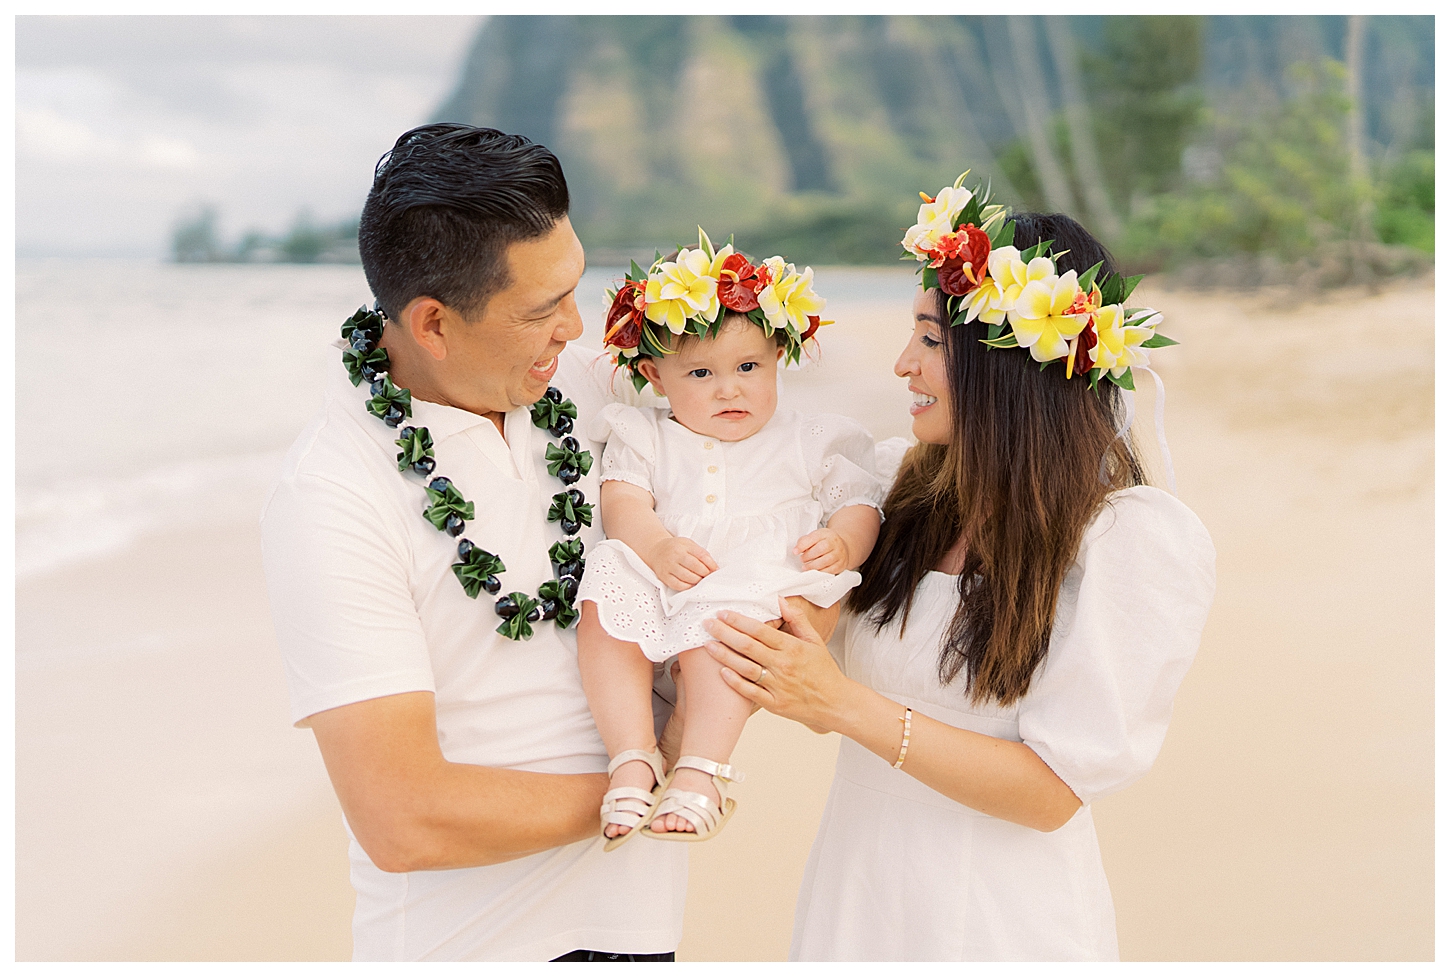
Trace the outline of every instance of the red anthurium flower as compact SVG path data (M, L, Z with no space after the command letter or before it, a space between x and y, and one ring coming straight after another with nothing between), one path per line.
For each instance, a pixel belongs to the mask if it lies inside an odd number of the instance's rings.
M1072 372L1078 374L1086 374L1092 367L1091 350L1097 345L1097 338L1094 323L1090 321L1076 339L1076 345Z
M641 336L644 311L644 292L640 283L627 280L619 289L606 315L606 326L605 343L620 349L631 349L637 347Z
M758 271L764 271L764 267L757 269L742 255L735 253L728 256L723 262L720 280L717 286L717 293L720 303L730 310L737 312L748 312L759 307L758 292L765 286L756 276Z
M808 315L807 318L809 324L808 328L801 336L802 343L810 339L820 326L820 316Z
M988 256L991 249L991 241L986 233L972 224L968 224L957 233L965 238L959 253L964 259L964 271L974 287L981 284L984 279Z
M962 296L975 289L975 284L968 278L962 257L947 258L937 272L939 288L948 295L955 296Z

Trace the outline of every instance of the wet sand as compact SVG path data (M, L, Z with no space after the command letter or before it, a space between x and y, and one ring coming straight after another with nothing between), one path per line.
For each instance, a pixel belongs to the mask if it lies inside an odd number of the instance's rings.
M1185 345L1154 354L1168 387L1167 430L1181 498L1201 516L1218 546L1218 595L1198 658L1183 686L1163 753L1147 778L1094 806L1126 960L1425 960L1433 958L1433 291L1422 283L1289 308L1278 297L1141 290L1135 297L1168 313L1164 330ZM121 554L19 583L16 594L16 953L18 960L343 959L349 955L351 901L342 820L310 733L292 729L263 587L254 514L236 513L203 530L149 536ZM824 800L838 741L761 713L753 719L732 761L747 772L738 813L720 839L694 847L682 960L782 960L786 953L797 884ZM787 404L856 415L880 438L907 431L905 386L888 372L907 331L906 309L859 303L836 309L821 368L787 376ZM1152 422L1151 384L1144 382L1135 429L1145 457L1162 479Z

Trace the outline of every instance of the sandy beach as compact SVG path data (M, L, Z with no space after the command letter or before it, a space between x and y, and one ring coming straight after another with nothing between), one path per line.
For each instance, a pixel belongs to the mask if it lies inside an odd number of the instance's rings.
M1165 332L1184 344L1154 354L1167 387L1166 426L1180 497L1206 523L1218 549L1218 593L1199 655L1182 688L1162 756L1146 779L1093 806L1116 907L1124 960L1428 960L1433 958L1433 289L1427 281L1288 304L1278 293L1225 294L1141 288L1134 298L1166 312ZM16 594L16 957L21 960L323 960L349 957L351 900L342 818L310 733L288 725L284 682L266 602L256 530L256 504L186 528L147 531L124 549L19 579ZM796 889L830 781L838 740L760 713L751 722L732 762L747 772L737 815L720 839L694 847L682 960L782 960L787 953ZM862 299L838 302L820 367L787 376L787 405L855 415L880 438L906 433L908 394L889 369L908 331L906 304ZM1164 471L1153 429L1152 383L1141 379L1135 433L1159 485ZM254 446L280 452L291 437Z

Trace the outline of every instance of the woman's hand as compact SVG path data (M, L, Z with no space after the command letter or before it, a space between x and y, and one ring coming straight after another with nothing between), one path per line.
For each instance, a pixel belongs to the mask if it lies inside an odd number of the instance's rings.
M654 543L643 556L648 566L665 585L676 591L687 590L709 574L717 570L718 566L706 549L687 537L668 536Z
M847 700L861 687L844 676L806 616L788 602L780 600L783 624L779 630L740 614L728 611L704 622L705 629L716 639L705 643L705 650L722 665L723 680L740 695L776 714L803 723L818 731L838 729L837 718L849 707Z

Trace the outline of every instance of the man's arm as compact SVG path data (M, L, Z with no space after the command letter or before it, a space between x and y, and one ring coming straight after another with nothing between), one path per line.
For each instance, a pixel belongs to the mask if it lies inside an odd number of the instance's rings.
M318 713L309 718L336 794L356 838L377 868L390 872L459 868L499 863L588 838L599 832L599 808L608 780L603 774L564 775L535 773L447 762L437 740L434 697L430 692L412 692L370 699Z

